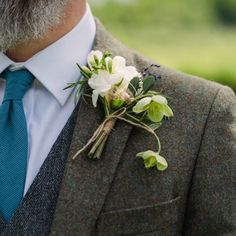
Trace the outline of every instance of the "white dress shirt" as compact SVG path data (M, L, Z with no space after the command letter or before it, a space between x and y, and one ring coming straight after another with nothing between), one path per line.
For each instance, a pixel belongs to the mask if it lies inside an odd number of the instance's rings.
M80 77L80 73L76 63L82 65L86 65L88 53L92 50L96 29L95 22L88 4L87 9L85 14L79 23L68 33L57 41L35 55L30 59L23 63L15 63L4 54L0 52L0 75L8 66L12 70L16 70L23 67L29 70L36 78L32 86L25 95L23 99L23 104L25 112L28 130L29 143L28 156L28 162L24 195L26 193L34 180L57 138L62 130L73 111L75 107L75 101L74 96L75 92L73 89L63 90L69 83L77 81ZM0 104L2 103L5 87L5 81L0 78Z

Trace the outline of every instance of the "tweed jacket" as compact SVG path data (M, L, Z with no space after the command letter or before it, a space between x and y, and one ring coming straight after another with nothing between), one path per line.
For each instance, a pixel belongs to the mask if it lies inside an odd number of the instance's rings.
M72 157L86 142L104 118L104 113L101 107L94 108L90 103L86 103L82 98L78 107L78 116L74 132L69 156L67 161L51 229L51 235L109 236L124 235L161 236L175 235L198 236L223 235L232 236L236 234L236 98L234 93L230 88L192 76L162 66L151 70L161 75L161 79L156 82L155 91L161 91L170 98L170 104L174 111L174 118L165 122L157 131L162 143L162 154L168 160L169 168L163 172L159 172L154 168L148 170L144 168L143 161L134 155L138 152L156 148L156 143L152 136L139 129L123 122L118 121L108 140L101 160L90 160L85 152L72 162ZM120 55L126 58L128 64L136 67L140 70L154 63L124 46L111 36L97 20L97 33L94 48L103 51L110 50L114 55Z

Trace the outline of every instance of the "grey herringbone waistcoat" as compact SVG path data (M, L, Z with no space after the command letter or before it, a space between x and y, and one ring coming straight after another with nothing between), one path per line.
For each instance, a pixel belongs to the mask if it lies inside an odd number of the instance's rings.
M9 224L5 224L3 220L0 217L0 235L8 236L23 235L48 235L50 230L57 199L67 157L77 116L77 109L75 109L53 146L50 152L33 183L24 198L20 206Z

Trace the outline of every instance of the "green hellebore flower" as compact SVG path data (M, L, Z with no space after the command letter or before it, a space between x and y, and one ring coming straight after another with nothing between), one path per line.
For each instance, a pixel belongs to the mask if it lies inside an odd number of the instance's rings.
M149 107L151 103L152 99L151 97L146 97L144 98L143 98L137 102L137 103L133 108L133 112L138 113L140 113L146 111Z
M133 108L133 112L138 113L145 112L143 111L148 111L148 115L149 119L153 122L161 122L164 116L168 117L172 117L173 116L173 112L171 108L168 106L168 102L166 98L160 95L156 95L151 97L146 97L138 101L136 105Z
M148 151L138 153L138 154L135 156L140 157L144 160L144 164L146 168L150 168L156 166L159 171L163 171L167 169L168 168L168 164L164 157L160 156L159 153L152 151L148 150Z

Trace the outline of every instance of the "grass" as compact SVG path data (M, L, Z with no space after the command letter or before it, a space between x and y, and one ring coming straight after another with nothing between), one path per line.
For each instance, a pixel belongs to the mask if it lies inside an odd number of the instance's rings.
M105 3L102 5L91 5L95 14L115 36L128 46L136 50L160 63L177 69L182 71L222 83L231 86L236 92L236 45L235 41L236 35L236 27L226 27L217 22L212 1L208 0L199 0L198 4L193 0L184 0L181 2L178 0L171 0L167 2L166 0L125 0L126 4L118 3L122 0L111 0L107 1L103 0ZM96 0L96 4L100 1Z
M210 80L214 80L221 83L232 87L236 92L236 45L235 41L236 35L236 30L229 30L222 27L216 28L209 28L201 29L198 28L186 30L181 29L155 28L131 28L127 29L121 26L117 27L107 25L109 30L120 40L128 46L135 49L158 62L188 73L200 76Z

